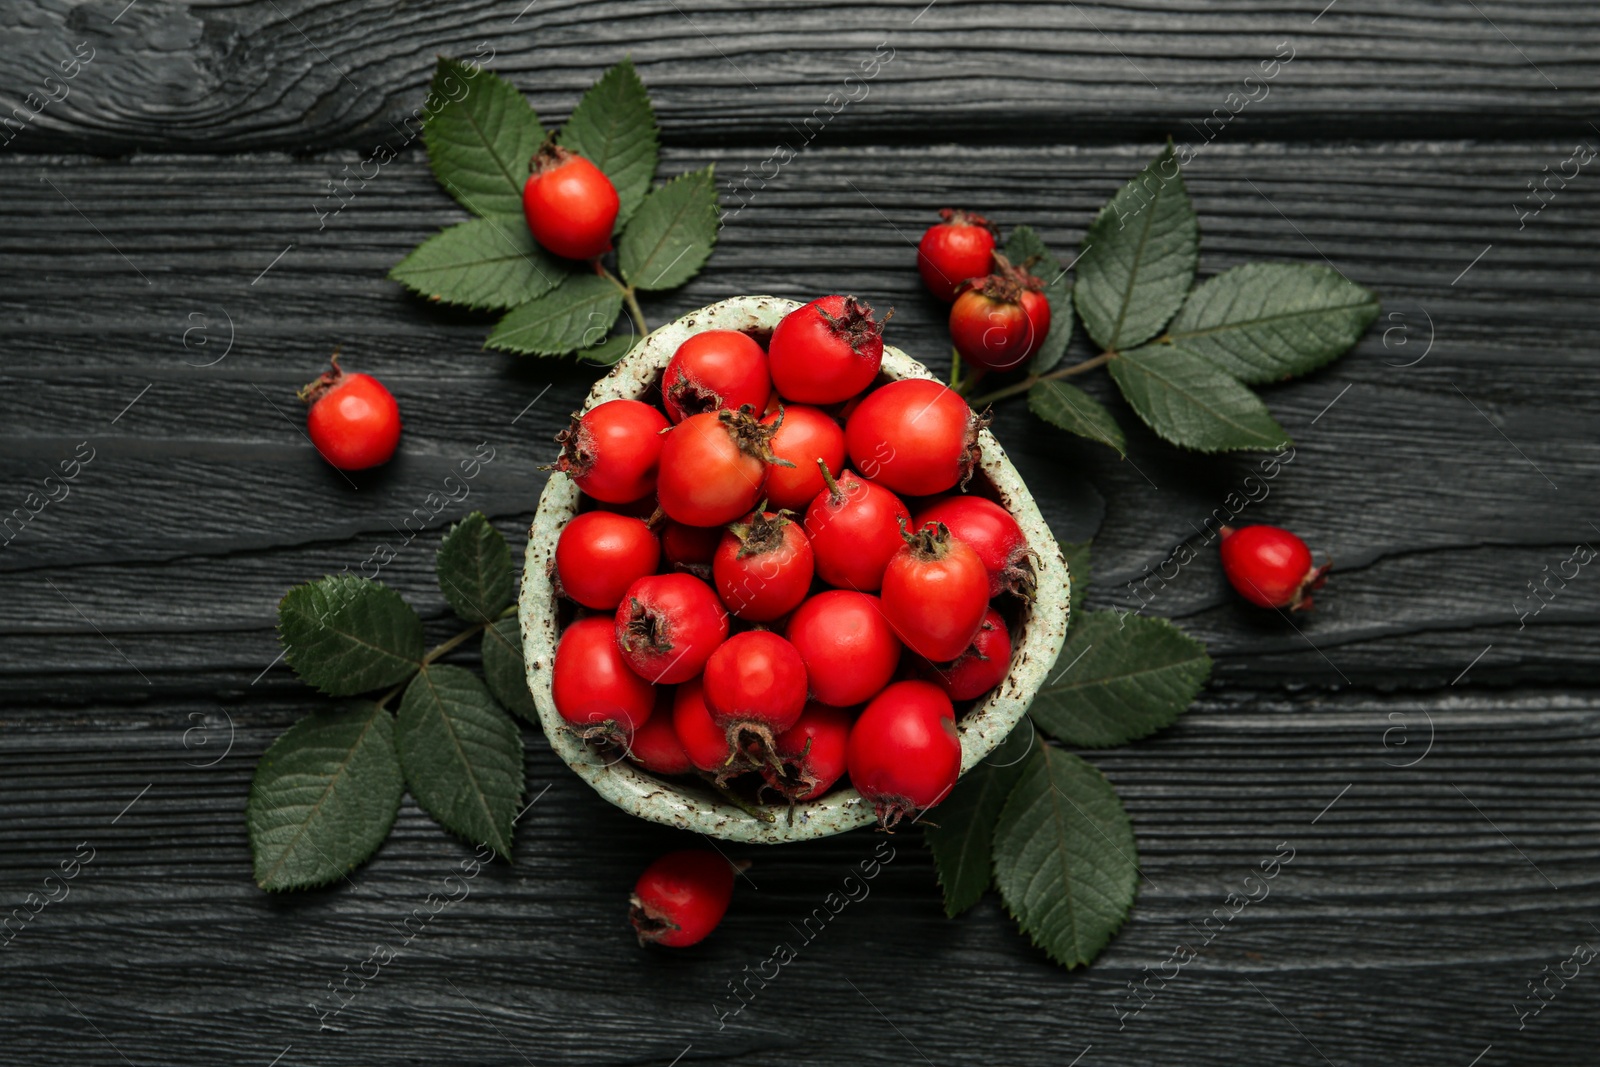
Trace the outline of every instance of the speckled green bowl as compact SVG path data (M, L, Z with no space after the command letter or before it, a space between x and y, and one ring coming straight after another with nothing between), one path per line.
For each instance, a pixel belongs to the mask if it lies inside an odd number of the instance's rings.
M853 789L836 790L824 798L796 806L791 820L785 807L772 807L773 821L761 821L699 784L659 779L611 753L597 753L570 731L554 708L550 673L559 634L557 604L549 573L560 531L579 508L579 490L569 478L557 473L547 481L529 536L519 611L528 682L546 737L571 768L611 803L642 818L734 842L779 843L822 837L873 824L873 808ZM1020 477L988 430L980 433L981 471L1018 522L1034 554L1037 595L1016 633L1012 667L1004 682L959 721L964 773L995 749L1021 719L1061 650L1067 626L1070 596L1069 576L1057 543ZM715 328L744 331L765 339L781 318L800 304L770 295L732 298L696 311L653 332L591 389L584 410L616 398L643 399L656 383L674 351L690 335ZM882 369L885 379L932 378L927 369L895 348L885 346Z

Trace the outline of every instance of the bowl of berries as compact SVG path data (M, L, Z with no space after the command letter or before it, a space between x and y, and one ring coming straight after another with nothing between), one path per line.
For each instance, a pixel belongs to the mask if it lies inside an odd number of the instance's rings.
M832 296L806 303L751 295L713 304L652 332L598 381L567 431L530 531L519 609L528 682L546 737L569 766L607 800L640 817L731 841L781 844L915 817L946 797L962 773L990 754L1019 723L1063 645L1070 602L1069 576L1057 542L981 415L907 354L886 345L870 309L852 297Z

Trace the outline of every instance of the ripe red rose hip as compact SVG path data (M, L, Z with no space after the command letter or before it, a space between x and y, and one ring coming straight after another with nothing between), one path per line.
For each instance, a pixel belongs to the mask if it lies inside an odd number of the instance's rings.
M661 432L670 425L658 409L637 400L617 399L603 403L572 419L571 426L556 436L563 450L553 469L568 474L583 491L599 501L615 504L628 504L655 491L663 441Z
M633 582L656 571L660 556L660 545L655 533L640 519L603 511L580 513L568 522L560 534L555 555L555 574L561 593L589 609L613 611Z
M691 336L680 345L667 365L662 381L664 403L671 421L678 423L688 416L726 409L736 411L748 404L757 415L765 411L771 390L766 354L759 344L746 334L730 330L709 330Z
M768 463L775 461L768 447L773 431L747 412L716 411L690 416L664 436L656 494L662 509L670 519L692 526L721 526L751 511L761 498Z
M397 403L391 393L374 378L365 374L343 372L336 354L331 361L331 369L299 391L298 396L308 404L307 433L318 453L335 468L350 471L366 469L386 463L395 452L401 432L401 422Z
M656 701L654 687L626 665L617 646L611 620L601 615L577 620L563 632L554 657L552 687L555 706L562 718L589 739L625 743L651 715Z
M873 482L904 496L926 496L944 492L969 479L978 457L977 434L984 424L962 397L938 381L912 378L890 382L866 396L851 414L845 428L847 451L855 468Z
M641 875L630 898L630 920L641 945L652 944L677 948L696 944L710 934L724 916L731 898L735 871L731 864L718 853L708 850L686 850L668 854L655 861Z
M641 677L656 684L676 684L697 676L713 652L727 637L729 626L727 613L709 585L693 575L678 573L643 577L629 587L614 617L615 639L624 661Z
M904 815L914 815L941 802L955 784L960 774L961 748L950 698L936 686L923 680L901 681L888 687L868 704L852 729L847 748L847 767L852 784L874 807L884 828L892 828Z
M784 633L797 650L806 667L810 690L815 700L828 705L843 707L861 704L881 690L893 676L900 660L902 645L885 616L879 599L869 594L847 590L824 590L804 602L792 615Z
M667 520L661 524L661 540L663 557L672 569L685 571L710 580L712 562L724 530L720 527L698 527Z
M821 405L845 401L869 386L878 374L883 351L882 326L871 319L872 309L852 296L833 295L817 299L786 315L774 330L768 347L770 375L778 392L784 399L806 404Z
M779 761L778 766L767 765L760 768L768 786L792 802L814 799L826 793L845 772L846 749L854 718L847 710L809 702L794 726L777 737L774 748Z
M702 680L704 700L714 722L726 732L732 746L754 765L770 761L776 737L794 725L806 703L807 679L805 666L794 646L780 635L759 630L736 634L723 643L706 662Z
M827 488L815 498L806 512L804 524L814 552L817 575L829 585L866 591L876 590L881 586L884 570L901 545L900 524L909 518L909 510L893 493L846 470L836 479L825 478Z
M927 288L939 299L947 304L954 300L961 285L969 279L988 275L992 269L995 238L987 220L979 214L943 208L940 212L943 222L929 227L919 242L917 259L919 272Z
M627 756L633 762L647 770L660 775L673 776L691 773L695 767L675 729L673 710L676 695L673 689L659 686L656 706L649 718L636 729L628 746Z
M954 537L971 547L979 556L989 577L989 598L993 598L1006 591L1029 600L1034 590L1034 577L1029 561L1031 553L1016 520L1001 505L982 497L957 494L934 501L919 512L911 524L911 529L920 530L932 523L943 523Z
M976 699L996 687L1008 675L1013 646L1003 617L993 609L988 609L970 646L950 664L928 664L930 679L956 701Z
M997 274L990 276L961 293L952 305L948 326L954 345L966 363L989 370L1002 371L1016 367L1029 357L1043 339L1035 320L1042 317L1045 333L1048 329L1049 303L1028 299L1034 306L1031 316L1024 303L1025 289L1012 277Z
M831 416L814 406L787 405L763 418L762 423L776 427L770 443L772 455L794 466L773 465L768 467L765 488L768 503L774 510L785 509L802 512L825 487L819 459L831 475L837 475L844 465L845 445L843 428Z
M726 731L716 725L705 702L702 679L694 678L677 687L674 696L672 719L674 732L694 767L703 772L717 776L719 780L748 768L734 762L734 752Z
M906 535L906 543L889 563L883 579L882 602L886 618L907 647L927 659L936 662L950 662L962 654L973 640L988 609L988 576L981 561L971 547L953 538L942 524L935 524Z
M532 161L532 173L523 186L523 204L527 222L536 241L552 253L567 258L585 260L599 257L611 247L611 236L620 206L618 195L611 181L590 161L554 144L541 148Z
M778 619L799 605L809 591L814 571L813 549L800 526L782 514L761 512L729 526L723 534L712 565L717 592L733 614L750 622L768 622Z
M1237 528L1222 526L1220 552L1224 572L1235 589L1250 602L1262 607L1308 610L1312 607L1311 591L1323 587L1330 564L1317 567L1305 542L1289 531L1275 526L1259 525Z
M1049 333L1052 321L1050 304L1042 289L1042 282L1035 278L1030 277L1021 294L1020 301L1030 323L1030 341L1024 358L1032 357L1039 349Z

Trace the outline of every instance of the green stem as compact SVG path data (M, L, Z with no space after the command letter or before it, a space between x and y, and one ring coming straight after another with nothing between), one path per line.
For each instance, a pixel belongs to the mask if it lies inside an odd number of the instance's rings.
M640 340L650 332L637 298L635 287L625 284L596 260L594 266L596 273L612 282L622 293L624 304L634 325Z
M952 359L950 377L950 387L960 395L963 391L963 385L961 379L961 359L959 350L952 345Z
M1022 381L970 400L971 407L979 408L1010 396L1025 392L1039 382L1066 378L1092 370L1106 364L1118 354L1109 350L1097 356L1074 365L1041 375L1030 374Z
M440 659L471 638L481 633L490 626L490 621L476 624L448 639L426 653L419 663L419 670ZM405 689L415 675L414 673L380 697L377 702L379 707L384 707L391 700ZM504 610L498 618L503 619L512 615L517 608L514 604Z

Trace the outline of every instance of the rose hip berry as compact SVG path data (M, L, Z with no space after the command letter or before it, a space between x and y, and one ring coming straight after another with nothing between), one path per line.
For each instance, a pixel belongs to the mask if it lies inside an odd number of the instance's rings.
M871 481L901 495L926 496L944 492L969 480L978 458L977 434L984 424L962 397L941 383L926 379L903 379L886 384L865 397L850 416L845 429L847 451L856 469Z
M776 737L793 726L800 715L807 699L807 677L804 663L794 646L782 637L768 631L750 631L729 637L707 660L702 678L704 699L714 722L725 731L731 746L753 765L771 761Z
M832 295L815 300L786 315L775 328L769 344L769 368L774 386L782 397L800 403L818 405L842 402L867 388L878 375L883 351L882 326L871 319L872 309L852 296Z
M1308 610L1312 607L1311 591L1323 587L1330 564L1317 567L1305 542L1289 531L1275 526L1258 525L1239 528L1222 526L1220 552L1224 572L1235 589L1250 602L1260 607Z
M779 761L778 767L764 766L761 772L768 786L792 802L816 798L827 792L844 774L848 739L855 718L845 709L809 702L794 726L777 737L774 748Z
M655 491L663 444L661 432L670 425L662 412L640 401L620 399L603 402L580 416L575 415L569 428L556 435L563 451L553 469L569 474L581 490L600 501L615 504L628 504Z
M979 214L946 208L939 211L943 222L929 227L919 242L917 260L918 270L927 288L941 301L948 303L955 299L960 286L969 279L988 275L992 269L995 238L987 220Z
M763 425L749 412L720 411L691 415L665 435L657 491L659 503L668 518L693 526L721 526L749 512L760 499L768 463L775 461L768 446L774 429Z
M675 569L694 574L707 580L711 579L711 564L724 531L719 527L698 527L667 520L661 526L662 557Z
M652 944L677 948L696 944L710 934L722 919L731 899L735 870L720 854L709 850L685 850L664 855L649 866L640 877L630 898L630 920L641 945Z
M811 502L803 522L814 552L817 575L829 585L866 591L880 589L885 568L902 544L899 525L910 517L908 509L893 493L845 469L836 480L825 475L826 488Z
M919 531L931 523L943 523L955 538L965 543L977 553L989 577L989 595L991 599L1006 591L1030 600L1034 587L1034 577L1028 561L1031 554L1017 521L1001 506L983 497L958 494L937 500L920 510L910 526Z
M973 640L988 608L988 575L973 548L951 537L946 526L933 523L914 534L907 531L903 548L891 560L885 572L882 591L883 610L895 632L910 650L936 663L949 662L961 655Z
M1042 345L1050 330L1052 320L1049 302L1042 290L1042 282L1035 278L1030 277L1021 294L1020 301L1030 323L1030 342L1024 358L1032 357Z
M760 512L726 528L713 562L714 583L723 601L736 616L751 622L770 622L790 612L804 600L810 588L814 571L813 549L799 525L780 513Z
M677 687L674 697L672 720L674 732L694 767L721 780L749 768L734 762L734 752L726 731L716 725L705 702L702 679L695 678Z
M994 688L1008 675L1013 646L1004 620L998 611L991 608L986 613L969 647L952 662L946 665L929 664L930 679L955 701L976 699Z
M669 416L675 424L691 415L724 410L737 411L748 404L757 415L765 411L771 391L766 352L748 335L733 330L709 330L691 336L680 345L669 362L662 378L663 399Z
M830 474L837 475L844 465L845 443L843 428L832 417L818 408L799 404L787 405L763 418L762 423L777 426L770 443L772 455L795 466L772 465L768 468L765 489L769 505L775 510L786 509L800 512L826 487L818 463L825 465Z
M533 157L531 174L523 187L523 203L526 220L536 241L553 254L572 259L585 260L597 258L611 247L611 236L620 206L618 194L610 180L590 161L555 145L546 145Z
M614 610L633 581L656 572L660 556L660 545L656 536L642 520L605 511L594 511L576 515L561 532L555 552L555 575L561 592L585 607L605 611Z
M805 601L792 615L785 630L786 638L794 645L806 667L810 690L815 700L828 705L846 707L863 703L885 686L893 676L900 660L902 645L885 617L879 599L869 594L845 590L825 590Z
M677 573L644 577L630 585L614 616L615 638L623 659L639 676L657 684L676 684L697 676L711 654L726 639L729 629L728 615L710 585L692 575Z
M1002 371L1018 366L1036 349L1042 337L1022 300L1026 291L1013 277L997 274L983 279L961 293L952 305L949 320L949 330L956 349L967 363L989 370ZM1042 312L1048 331L1048 305L1045 301ZM1035 300L1035 315L1042 314Z
M367 469L387 462L396 450L401 432L401 423L398 406L392 394L373 377L360 373L347 373L340 367L337 354L331 359L331 369L299 391L297 396L308 404L307 433L319 454L334 467L348 471Z
M627 756L634 763L653 773L668 776L687 774L696 769L675 730L673 708L676 694L671 688L660 687L656 707L644 724L636 729L628 746Z
M611 620L600 615L576 620L563 632L554 658L552 687L554 704L560 716L588 739L624 743L648 720L655 706L655 688L626 665L615 641Z
M888 687L868 704L852 729L847 748L847 767L852 784L875 808L884 829L892 828L903 816L914 815L941 802L955 784L960 773L961 749L950 698L936 686L923 680L901 681Z

